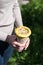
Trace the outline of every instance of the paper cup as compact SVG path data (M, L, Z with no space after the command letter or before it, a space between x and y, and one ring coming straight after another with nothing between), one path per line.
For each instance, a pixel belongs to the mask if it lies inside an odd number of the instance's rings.
M31 35L31 31L30 28L29 28L25 26L21 26L17 28L15 28L15 31L14 31L16 35L19 42L24 43L25 43L25 42L30 35Z

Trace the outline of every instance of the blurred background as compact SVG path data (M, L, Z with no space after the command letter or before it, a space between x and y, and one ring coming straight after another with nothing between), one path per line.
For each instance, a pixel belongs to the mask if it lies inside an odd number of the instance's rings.
M21 10L21 12L23 20L23 24L30 28L32 31L32 35L30 37L30 44L27 50L20 53L14 50L14 51L11 58L10 57L9 61L7 65L43 65L43 0L27 0L27 3L26 0L21 0L20 2L20 0L19 1ZM22 1L22 5L21 2L21 1ZM24 1L25 1L25 2L24 3Z

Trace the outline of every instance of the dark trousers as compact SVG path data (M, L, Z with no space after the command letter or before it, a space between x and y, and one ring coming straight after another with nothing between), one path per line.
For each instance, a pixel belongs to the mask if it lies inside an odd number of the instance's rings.
M6 65L6 64L8 61L13 52L13 47L6 42L0 41L0 65Z

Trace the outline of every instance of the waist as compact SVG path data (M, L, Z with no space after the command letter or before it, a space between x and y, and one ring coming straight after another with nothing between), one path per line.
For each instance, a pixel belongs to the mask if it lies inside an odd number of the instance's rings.
M14 25L14 23L12 23L12 24L4 26L0 26L0 31L7 33L9 35L11 35L13 31Z

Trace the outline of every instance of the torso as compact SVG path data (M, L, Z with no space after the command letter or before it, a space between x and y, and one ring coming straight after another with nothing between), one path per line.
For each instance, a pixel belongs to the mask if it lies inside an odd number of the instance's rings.
M11 34L13 30L14 25L15 17L13 17L13 10L12 12L13 6L16 0L0 0L0 31L2 31L8 34ZM7 27L7 25L10 25L11 23L11 26ZM4 27L3 28L3 26L4 26ZM7 31L7 29L8 29L8 30Z
M12 23L15 19L14 17L13 19L13 11L12 11L14 3L15 3L15 0L0 0L0 26L4 25L8 25Z

